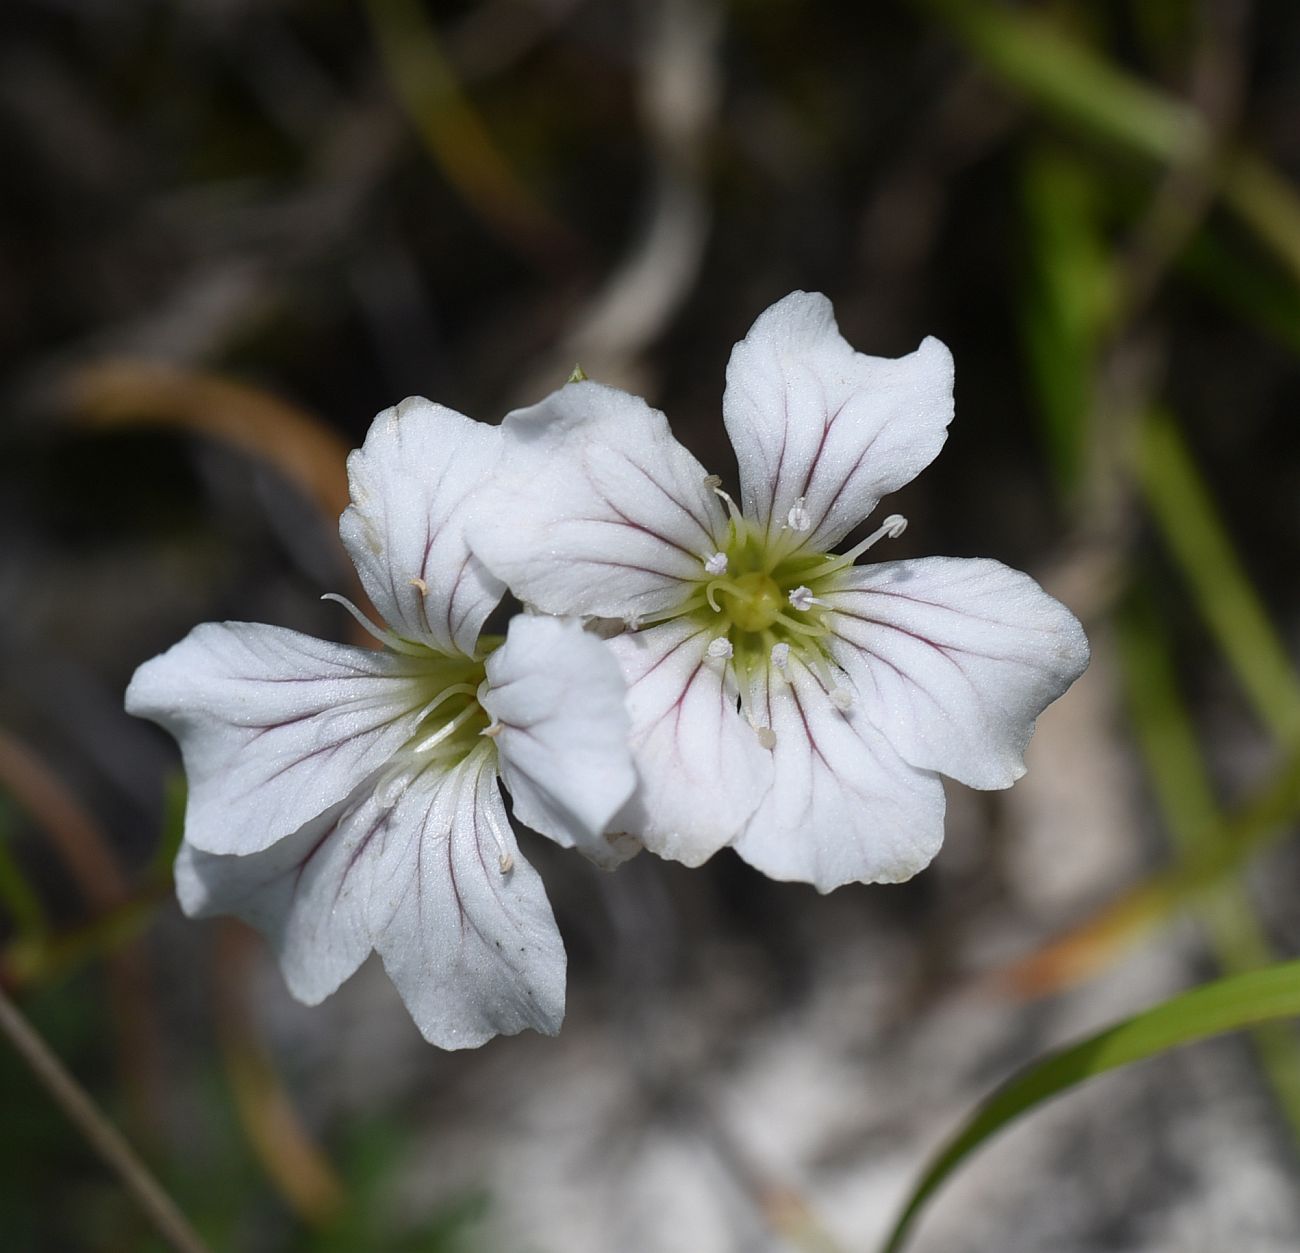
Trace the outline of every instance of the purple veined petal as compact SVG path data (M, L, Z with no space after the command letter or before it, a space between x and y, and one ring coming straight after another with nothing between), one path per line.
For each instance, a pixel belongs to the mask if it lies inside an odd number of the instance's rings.
M1008 787L1024 773L1023 755L1039 714L1071 685L1088 664L1089 650L1082 628L1072 613L1042 590L1033 579L994 560L934 557L853 567L835 578L841 590L825 593L832 656L855 681L863 709L905 759L917 767L940 771L970 786L987 789Z
M386 845L371 880L370 917L374 944L388 973L422 1034L432 1043L447 1049L476 1047L497 1034L515 1034L527 1027L549 1035L558 1033L564 1014L566 955L540 876L520 855L499 790L493 755L485 745L448 774L423 776L406 790L392 814L393 839Z
M856 353L839 332L829 300L819 293L794 292L766 310L732 352L727 371L723 416L739 462L744 513L766 531L770 542L786 530L786 546L825 552L874 511L880 499L913 479L940 452L953 411L953 367L950 352L937 340L928 337L914 353L896 360Z
M601 866L613 867L635 850L604 838L610 821L629 798L637 782L628 742L629 720L624 702L625 686L616 660L605 644L573 620L519 614L511 621L506 642L487 658L488 688L482 704L494 721L500 771L519 821L566 847L575 847Z
M640 785L617 823L660 856L694 866L703 863L739 832L770 784L772 764L755 731L737 711L737 692L725 661L708 655L711 632L689 621L674 620L608 641L628 685L627 702L632 724L631 743Z
M373 949L368 922L369 876L373 863L365 854L372 840L383 837L384 810L377 807L371 794L374 779L368 780L352 795L297 831L262 851L243 856L211 854L183 841L174 866L177 894L184 912L191 917L236 916L265 935L293 995L307 1005L319 1004L355 972Z
M312 1005L336 991L374 948L424 1037L447 1049L475 1047L494 1036L532 1028L554 1035L563 1017L566 956L541 881L518 852L497 787L490 749L486 745L448 772L425 771L395 798L367 787L298 832L262 852L243 857L210 855L183 844L176 868L178 896L190 916L234 914L266 934L292 993Z
M945 802L939 777L906 764L855 703L844 711L832 699L820 678L792 656L784 678L768 673L760 702L775 735L772 786L734 845L739 856L773 879L808 882L824 893L851 882L892 883L905 881L927 866L942 845Z
M501 430L415 396L377 415L361 448L348 457L348 473L352 503L340 518L340 533L366 591L382 618L401 637L426 644L441 653L473 654L483 622L502 597L504 587L470 551L465 533L470 497L490 474L500 452Z
M257 624L210 623L197 626L184 640L138 668L126 692L127 712L153 720L171 733L180 744L189 786L184 838L195 847L211 853L247 854L259 851L298 830L347 796L414 734L426 696L421 677L429 668L422 659L320 641L290 630Z
M568 384L535 406L508 414L503 424L505 450L500 471L479 497L471 541L475 551L521 600L552 613L632 619L672 610L689 595L688 581L704 577L704 561L720 547L728 533L723 508L706 481L706 470L671 434L664 416L636 396L591 382Z

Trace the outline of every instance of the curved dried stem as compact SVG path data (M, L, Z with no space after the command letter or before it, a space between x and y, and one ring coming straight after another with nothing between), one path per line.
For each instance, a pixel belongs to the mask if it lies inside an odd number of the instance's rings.
M169 1246L179 1253L207 1253L207 1248L168 1194L116 1128L109 1121L5 993L0 988L0 1029L87 1143L113 1171Z

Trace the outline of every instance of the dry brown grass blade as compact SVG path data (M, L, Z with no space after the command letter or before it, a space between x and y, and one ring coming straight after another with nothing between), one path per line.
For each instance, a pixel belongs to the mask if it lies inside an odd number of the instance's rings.
M23 810L37 822L55 848L70 877L87 903L96 911L105 911L121 903L127 895L127 885L106 836L100 827L40 758L12 735L0 729L0 784Z
M126 905L131 894L107 834L46 763L12 735L0 729L0 785L44 832L93 915L110 914ZM152 978L146 955L138 945L128 943L108 956L106 966L117 1065L130 1100L133 1122L140 1133L153 1140L160 1136L164 1106L160 1039L152 997Z
M256 1032L245 998L247 968L254 941L251 933L240 925L222 920L216 931L215 994L221 1051L241 1123L266 1174L291 1209L310 1225L325 1226L339 1213L344 1201L344 1187L333 1167L308 1134L277 1073L271 1055Z
M74 372L63 390L62 401L80 423L92 427L115 428L141 426L174 428L224 443L268 465L293 484L317 507L326 533L339 545L339 570L352 571L337 535L336 520L349 503L347 469L348 444L316 415L262 389L215 373L158 363L123 359L93 363ZM346 631L350 642L366 648L377 648L376 641L358 625L349 621ZM355 577L346 593L365 613L374 610Z
M107 360L82 367L73 374L64 395L76 417L87 425L100 427L169 426L217 439L268 464L301 489L331 524L347 505L346 442L310 412L254 386L215 373L138 360Z

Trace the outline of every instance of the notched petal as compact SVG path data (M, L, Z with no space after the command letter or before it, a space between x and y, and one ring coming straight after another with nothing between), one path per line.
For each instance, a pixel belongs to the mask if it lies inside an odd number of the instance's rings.
M373 873L369 906L374 946L424 1037L447 1049L476 1047L497 1034L514 1034L529 1028L555 1035L563 1019L566 956L540 877L519 853L498 788L491 754L485 747L448 775L416 781L398 802L392 825L394 837Z
M950 353L937 339L926 339L914 353L896 360L857 353L839 333L830 302L819 293L794 292L765 311L733 351L727 370L724 416L739 461L745 514L765 527L770 541L783 534L787 547L825 552L873 511L881 498L906 484L934 459L943 445L953 413L953 367Z
M195 628L184 640L138 668L126 692L127 712L157 722L180 742L189 787L184 838L195 847L212 853L249 854L264 848L298 830L351 793L413 735L424 698L420 678L424 664L417 659L325 642L283 628L243 623L207 623Z
M845 710L819 677L793 657L784 678L768 675L760 704L773 732L773 785L735 843L736 852L757 869L775 879L808 882L824 893L849 882L890 883L905 881L929 864L942 843L945 801L938 776L906 764L862 713L855 701Z
M940 771L976 788L1006 788L1024 773L1023 755L1039 714L1068 688L1088 664L1088 644L1078 620L1028 576L992 560L937 557L856 567L838 577L842 590L826 593L833 656L854 679L865 712L907 760L918 767Z
M501 471L480 497L472 537L473 548L522 601L552 613L632 619L673 609L689 595L688 581L703 577L703 555L717 551L726 533L724 514L699 462L673 438L663 415L633 395L591 382L569 384L535 406L509 414L503 424L505 448Z
M512 620L505 644L490 655L487 664L488 688L482 703L494 722L500 769L520 821L566 847L575 847L600 865L612 867L636 849L605 839L606 828L635 788L636 776L628 743L629 719L624 703L625 686L617 663L605 644L575 621L521 614Z
M615 824L638 836L653 853L691 865L699 865L736 836L771 783L771 763L756 731L737 712L737 692L727 667L707 655L713 632L679 619L609 641L627 683L632 745L640 786Z
M501 431L421 398L412 397L377 415L362 447L347 459L352 503L340 518L340 533L370 599L389 626L405 639L422 642L441 652L472 654L483 622L501 598L505 587L470 553L466 532L471 497L490 477L500 452Z
M484 747L451 772L431 772L373 791L367 788L271 848L249 856L216 856L183 844L175 869L181 905L191 917L232 913L266 934L292 993L311 1005L333 993L375 949L425 1039L447 1049L475 1047L497 1034L513 1034L528 1027L554 1035L563 1019L566 958L540 878L518 852L497 788L490 752Z

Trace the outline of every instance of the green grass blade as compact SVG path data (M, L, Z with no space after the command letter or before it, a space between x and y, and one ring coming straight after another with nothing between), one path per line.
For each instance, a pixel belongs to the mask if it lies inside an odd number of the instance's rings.
M1125 73L1042 17L1026 11L975 0L920 0L922 6L935 12L997 76L1051 114L1161 163L1181 163L1203 159L1209 148L1209 133L1197 109Z
M1224 1033L1300 1017L1300 961L1290 961L1207 984L1177 996L1074 1045L1031 1064L989 1096L927 1168L883 1246L883 1253L897 1253L925 1204L949 1175L980 1145L1031 1109L1095 1076L1183 1045Z
M1216 152L1216 138L1196 107L1128 73L1035 12L980 0L915 0L918 5L934 13L1004 83L1051 117L1163 166L1202 167L1238 219L1283 262L1294 280L1300 280L1300 201L1292 184L1261 158L1247 151Z
M1174 557L1213 636L1259 716L1281 743L1290 746L1300 743L1300 681L1237 556L1208 491L1173 418L1166 412L1154 411L1143 425L1137 469L1143 494L1165 542Z

